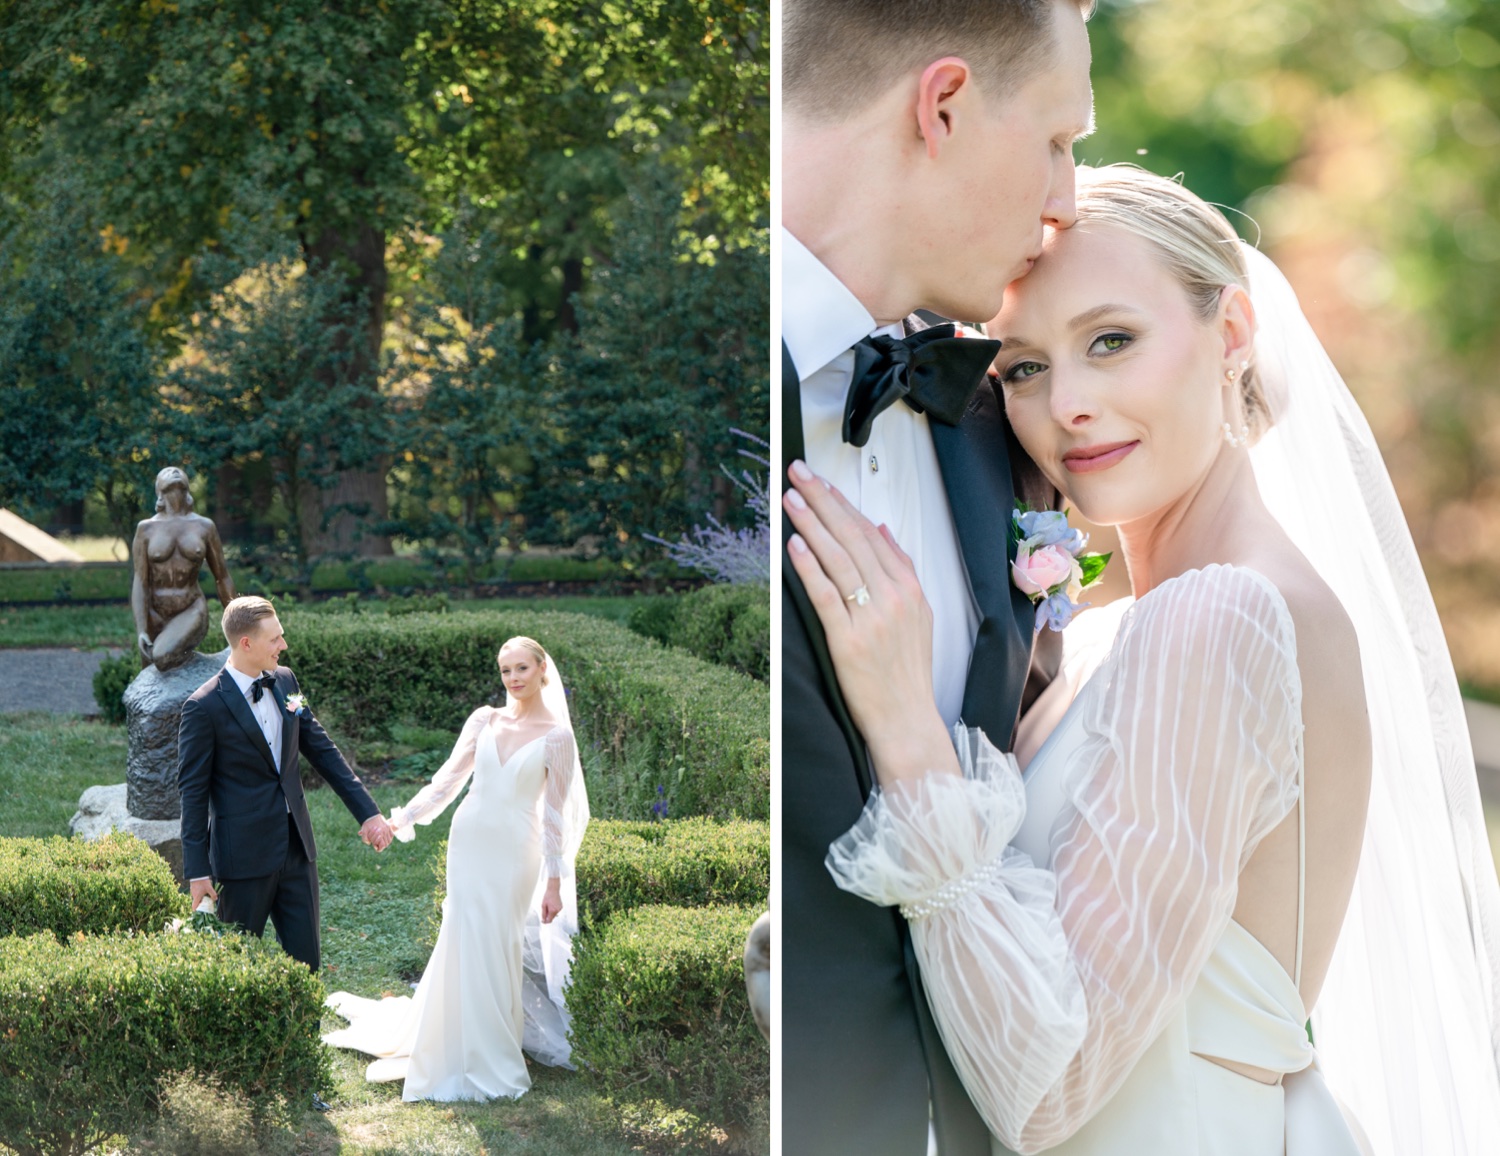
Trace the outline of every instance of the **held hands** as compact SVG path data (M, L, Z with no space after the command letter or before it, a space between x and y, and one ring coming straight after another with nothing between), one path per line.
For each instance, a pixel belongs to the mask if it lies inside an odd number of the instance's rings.
M366 820L359 831L362 840L377 852L385 850L393 840L393 832L387 820L382 815L378 814Z
M556 878L550 878L547 883L541 906L541 921L545 924L550 924L562 910L562 903L560 895L560 880Z
M932 616L911 561L884 526L875 527L839 491L814 475L802 461L791 464L789 472L793 488L783 496L783 507L797 533L789 540L789 556L823 627L840 686L854 722L867 743L881 784L938 770L958 771L957 759L935 703L932 673Z

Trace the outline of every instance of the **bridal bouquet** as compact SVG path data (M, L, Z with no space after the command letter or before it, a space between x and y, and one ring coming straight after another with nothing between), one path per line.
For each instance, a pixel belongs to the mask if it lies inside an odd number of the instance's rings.
M1039 632L1045 625L1055 631L1064 629L1076 613L1091 604L1077 601L1082 592L1099 581L1112 554L1082 553L1088 542L1087 535L1067 524L1067 511L1029 511L1018 509L1013 512L1012 528L1017 540L1015 560L1011 563L1013 583L1037 605L1035 629Z

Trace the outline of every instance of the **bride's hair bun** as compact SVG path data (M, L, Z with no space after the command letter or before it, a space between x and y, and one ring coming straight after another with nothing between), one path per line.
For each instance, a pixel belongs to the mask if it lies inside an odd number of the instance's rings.
M504 642L497 653L497 664L499 661L499 657L508 647L517 646L526 650L532 654L539 664L545 665L547 657L546 652L538 642L526 636L513 636ZM548 676L544 673L541 682L543 686L548 685Z
M1216 317L1223 288L1232 284L1251 291L1240 238L1223 213L1185 188L1181 181L1162 177L1130 164L1115 164L1101 167L1079 166L1077 170L1077 223L1092 221L1112 224L1151 243L1169 273L1180 283L1199 318L1206 323ZM1253 442L1268 430L1283 406L1269 395L1260 368L1253 359L1238 381L1245 425Z

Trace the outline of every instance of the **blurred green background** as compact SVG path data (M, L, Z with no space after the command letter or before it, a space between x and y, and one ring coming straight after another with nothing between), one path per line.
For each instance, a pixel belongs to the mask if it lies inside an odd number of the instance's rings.
M1080 163L1134 162L1164 175L1181 174L1194 192L1233 211L1230 218L1280 264L1297 291L1309 318L1364 409L1382 447L1436 598L1465 692L1500 703L1500 391L1496 389L1500 296L1500 4L1478 0L1249 0L1210 5L1192 0L1103 0L1091 23L1098 131L1074 150Z

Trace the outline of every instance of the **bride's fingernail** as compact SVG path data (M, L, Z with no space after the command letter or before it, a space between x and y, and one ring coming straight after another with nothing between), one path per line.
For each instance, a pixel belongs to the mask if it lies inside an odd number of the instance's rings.
M794 533L789 539L788 543L789 549L793 552L801 554L808 552L806 544L800 535Z
M793 461L789 467L789 472L795 480L804 482L812 479L814 475L807 465L802 460L798 459Z
M806 509L807 505L805 500L797 490L790 490L785 493L785 498L788 504L795 509L802 510Z

